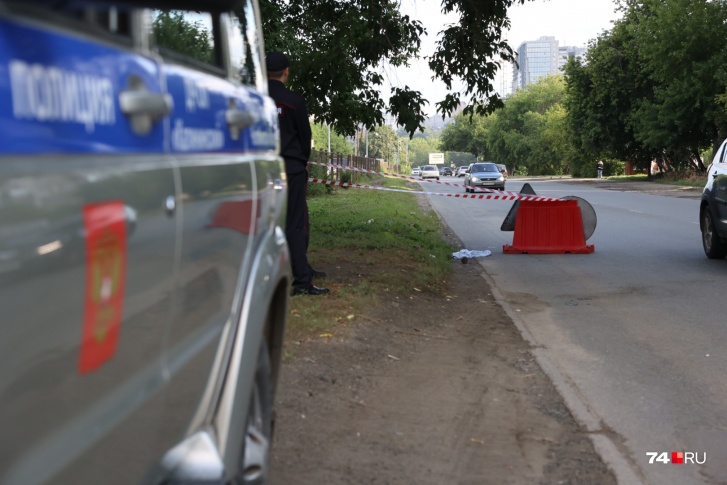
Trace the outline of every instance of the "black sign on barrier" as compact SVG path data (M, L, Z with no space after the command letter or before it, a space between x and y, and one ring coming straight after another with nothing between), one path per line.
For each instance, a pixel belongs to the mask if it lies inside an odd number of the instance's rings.
M514 231L515 227L516 218L517 212L520 204L519 200L514 202L514 203L503 222L501 226L501 231ZM534 190L529 183L525 183L521 189L520 194L527 195L536 195Z

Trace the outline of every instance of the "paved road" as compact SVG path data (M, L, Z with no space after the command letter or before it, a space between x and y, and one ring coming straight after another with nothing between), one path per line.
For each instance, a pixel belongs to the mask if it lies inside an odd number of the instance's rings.
M513 233L498 229L513 202L429 197L432 205L468 249L491 249L492 256L478 260L489 275L504 307L535 347L575 414L587 426L607 460L618 467L620 481L659 484L727 483L727 312L727 261L709 261L702 252L698 222L698 200L619 192L540 179L529 181L538 195L554 196L577 195L591 202L598 216L598 226L590 242L597 250L591 255L505 255L501 246L512 242ZM706 452L707 464L648 464L647 452L667 452L694 451L701 462ZM424 191L464 192L463 188L423 183ZM523 181L510 180L507 190L519 191ZM456 182L463 179L444 177L441 181Z

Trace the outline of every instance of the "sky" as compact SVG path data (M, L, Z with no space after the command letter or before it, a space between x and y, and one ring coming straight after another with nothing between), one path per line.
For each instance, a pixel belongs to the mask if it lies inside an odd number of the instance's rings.
M602 31L610 29L613 21L620 16L614 12L615 5L612 0L532 0L524 4L511 7L508 13L511 21L511 29L503 36L515 51L522 42L534 40L542 36L554 36L561 45L587 46L589 40L598 36ZM435 109L434 102L443 99L447 92L444 84L431 81L432 75L425 60L414 61L410 68L386 69L385 75L391 85L402 87L407 85L411 88L422 92L424 98L431 102L424 110L430 116L434 115ZM458 21L456 15L445 16L441 13L439 0L402 0L402 12L423 23L428 35L423 39L421 52L423 56L430 55L434 50L438 32L444 29L446 24ZM495 88L503 95L510 91L512 68L508 64L500 73L495 81Z

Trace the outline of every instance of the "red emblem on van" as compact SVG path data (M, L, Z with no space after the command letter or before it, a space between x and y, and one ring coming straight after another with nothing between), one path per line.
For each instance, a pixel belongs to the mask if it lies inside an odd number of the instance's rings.
M126 270L126 243L127 237L125 212L123 203L119 201L85 205L83 209L83 218L86 235L86 262L85 305L79 368L81 375L95 370L113 357L118 343L123 307Z

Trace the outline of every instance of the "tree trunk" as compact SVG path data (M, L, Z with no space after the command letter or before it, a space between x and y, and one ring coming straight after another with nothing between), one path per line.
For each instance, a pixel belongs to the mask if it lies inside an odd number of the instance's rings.
M695 162L696 160L697 170L701 173L702 173L706 172L706 168L704 164L701 156L698 149L694 148L692 148L692 154L694 158Z

